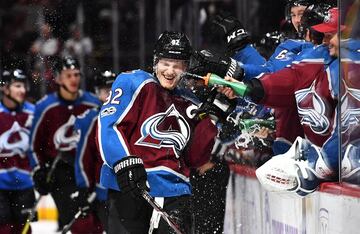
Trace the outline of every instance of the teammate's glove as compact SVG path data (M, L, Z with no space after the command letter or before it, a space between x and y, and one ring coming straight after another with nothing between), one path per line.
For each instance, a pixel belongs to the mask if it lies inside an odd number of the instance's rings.
M80 209L83 211L82 214L83 217L89 214L90 211L92 207L92 203L88 201L88 199L90 196L91 192L86 188L80 188L74 193L73 193L70 195L72 200L74 201L74 205L77 206L80 211Z
M149 187L147 185L147 174L144 167L142 159L136 156L128 156L118 161L114 165L114 171L117 176L117 182L120 188L123 193L127 193L130 192L136 199L140 194L140 190L145 190L149 191Z
M207 98L205 102L204 101L196 111L197 116L201 119L205 116L209 116L210 118L216 122L226 122L227 116L228 116L233 112L236 107L237 103L236 99L229 99L223 94L219 93L215 90L212 90L210 94Z
M237 62L237 61L229 57L225 57L215 54L214 54L207 50L203 50L199 52L198 51L194 51L189 70L190 73L201 75L205 75L208 73L214 73L221 77L229 76L234 78L240 81L242 80L244 75L244 71Z
M220 14L216 16L212 22L212 27L214 30L214 32L218 32L222 33L226 43L229 56L233 56L233 55L236 51L240 50L246 46L249 43L250 39L248 32L245 30L241 22L231 15L229 14Z
M44 164L46 165L36 168L33 174L33 178L34 184L35 189L42 195L46 195L50 192L52 191L53 183L53 179L48 177L50 169L50 167L48 164Z

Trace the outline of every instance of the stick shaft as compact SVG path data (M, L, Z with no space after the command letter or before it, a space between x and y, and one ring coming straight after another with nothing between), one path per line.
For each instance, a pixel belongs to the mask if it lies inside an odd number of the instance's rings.
M178 226L175 221L173 221L169 214L166 213L163 209L154 199L146 190L142 189L139 190L141 190L141 194L144 199L158 212L159 212L161 216L169 225L177 234L183 234L183 233Z

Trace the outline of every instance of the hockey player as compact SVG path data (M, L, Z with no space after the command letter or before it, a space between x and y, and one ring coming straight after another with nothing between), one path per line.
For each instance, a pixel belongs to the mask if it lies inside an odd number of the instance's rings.
M164 220L159 218L145 199L140 196L140 190L149 190L151 195L156 199L178 224L184 233L190 233L191 223L191 216L189 206L191 187L189 181L189 162L194 166L201 165L208 161L213 140L217 130L208 118L201 121L196 120L192 110L197 109L190 101L186 100L177 87L181 74L186 70L192 49L188 38L182 33L165 31L156 42L154 53L154 76L141 70L136 70L119 74L112 87L111 94L102 107L98 119L98 141L101 155L104 161L101 173L101 184L109 190L109 233L120 233L119 229L114 230L113 225L120 223L126 229L121 233L148 233L149 229L157 228L157 233L173 233Z
M295 97L299 117L307 139L298 138L288 152L273 158L257 170L257 175L261 183L270 190L277 191L293 191L302 196L306 195L314 191L321 181L336 179L338 170L338 142L336 112L336 107L338 102L339 72L339 64L337 48L338 42L337 28L338 24L338 8L333 8L328 11L327 19L323 23L313 26L313 29L325 34L323 41L324 45L320 46L303 56L303 60L293 64L289 67L275 73L265 75L257 79L252 79L245 84L253 100L272 107L287 107L293 105L290 97ZM224 92L230 97L234 94L229 88L225 88ZM233 81L237 81L232 78L226 78Z
M106 204L105 203L107 199L107 190L100 185L100 172L103 162L96 146L96 120L99 112L99 108L94 108L87 111L83 114L77 117L74 126L74 130L80 135L76 150L75 165L75 175L76 183L79 188L79 199L84 202L82 203L80 209L87 206L95 208L93 210L97 217L93 218L94 223L88 225L88 230L95 230L91 233L99 232L102 233L97 216L101 221L101 223L104 230L107 229ZM116 77L115 73L107 70L95 76L95 94L103 104L110 94L111 86ZM92 192L96 192L96 199L93 205L87 204L86 199ZM94 225L94 227L89 227L89 225Z
M59 228L70 222L77 211L78 206L73 199L76 194L77 189L74 176L74 166L75 150L78 137L73 131L73 126L76 116L81 114L88 109L96 107L100 105L99 100L93 95L79 89L81 78L80 68L78 62L74 59L70 57L66 57L58 62L56 66L56 82L58 85L58 91L48 95L36 103L34 118L31 135L31 153L30 158L34 171L33 179L38 192L43 195L50 193L54 200L58 210L59 216ZM72 232L76 233L87 230L85 225L73 225ZM50 179L47 177L51 175Z
M13 70L4 70L1 75L1 87L2 97L0 105L0 155L1 159L0 168L0 233L21 233L24 225L29 214L28 211L33 207L35 199L33 184L30 173L31 169L27 155L29 147L29 138L34 109L33 105L25 101L27 90L27 78L23 71L19 69Z
M322 22L325 14L330 7L328 4L322 4L310 5L312 1L304 0L290 0L287 6L293 26L300 32L298 33L302 35L303 39L287 39L276 48L274 53L267 62L263 64L253 63L248 58L248 54L253 52L247 47L235 50L233 58L241 63L236 63L231 59L225 59L214 56L209 53L195 53L195 59L203 64L208 62L208 66L205 66L205 72L213 72L222 76L228 75L241 80L248 80L264 73L268 73L277 71L289 65L300 57L309 50L313 50L314 44L309 41L319 43L322 38L322 33L317 33L311 30L311 26ZM303 136L303 132L300 123L297 119L297 112L294 97L293 99L294 106L285 108L279 107L275 108L276 132L276 139L273 145L273 149L274 155L286 152L290 147L292 142L299 136ZM241 45L241 34L235 38L230 36L235 34L231 32L240 24L234 17L229 16L225 18L218 17L215 21L215 25L218 25L225 29L224 33L226 37L231 39L228 43L228 49L236 47L233 44ZM304 15L301 22L298 20ZM216 64L222 64L218 67ZM303 40L305 37L308 41Z

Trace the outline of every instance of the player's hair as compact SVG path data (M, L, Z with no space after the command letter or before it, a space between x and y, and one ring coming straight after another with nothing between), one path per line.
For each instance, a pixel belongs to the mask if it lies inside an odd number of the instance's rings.
M311 26L322 23L323 22L328 11L332 6L328 4L322 3L318 3L320 4L314 4L307 7L301 19L301 22L299 26L299 30L298 33L300 38L305 38L306 33L308 28L310 31L310 36L312 40L313 40L315 44L321 44L324 34L311 29Z

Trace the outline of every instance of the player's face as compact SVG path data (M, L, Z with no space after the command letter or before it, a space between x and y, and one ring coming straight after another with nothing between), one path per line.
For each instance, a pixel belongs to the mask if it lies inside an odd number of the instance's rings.
M102 87L98 89L96 89L96 93L100 101L103 103L106 101L110 93L111 89L111 87Z
M23 82L22 82L17 81L13 82L6 88L4 92L17 102L19 103L23 103L25 99L26 94L26 90L25 83Z
M293 25L297 31L301 21L301 17L302 17L304 12L306 8L306 6L295 6L291 8L291 21Z
M162 87L166 89L173 90L177 85L180 79L180 75L184 72L186 68L186 64L185 61L181 60L167 59L163 58L161 59L160 59L155 68L155 72L158 79Z
M81 78L80 71L77 69L65 69L67 70L62 70L60 74L59 75L58 84L62 86L62 85L65 86L67 91L71 93L77 93L79 89L80 85Z
M338 57L339 55L339 38L337 33L330 39L329 44L329 52L331 56Z
M336 32L332 33L324 33L323 44L327 45L328 46L330 45L330 41L334 36L336 33Z

